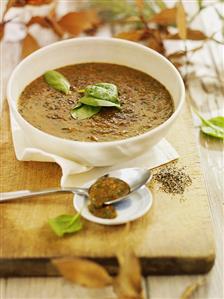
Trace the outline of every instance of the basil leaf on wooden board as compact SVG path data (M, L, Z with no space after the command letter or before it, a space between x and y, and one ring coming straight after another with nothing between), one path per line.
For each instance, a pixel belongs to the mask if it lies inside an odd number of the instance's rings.
M83 226L81 219L81 215L78 213L74 215L66 215L66 214L58 216L55 218L49 219L49 221L48 222L51 228L57 236L61 237L66 233L73 233L77 232L81 230Z
M88 96L89 97L85 96L81 98L80 97L79 101L84 104L97 107L115 107L120 108L120 106L119 102L113 102L99 99L94 97Z
M224 117L222 116L216 116L218 117L211 118L209 121L213 124L224 129Z
M201 130L204 134L209 135L213 137L218 138L224 140L224 117L220 116L215 117L208 120L207 120L200 115L195 109L194 111L200 119L202 123L201 126Z
M66 94L72 93L70 91L70 84L68 80L60 73L56 71L52 70L50 71L49 71L44 74L44 78L45 80L48 84L49 85L56 90L60 91Z
M105 100L113 102L117 102L118 100L118 90L116 85L108 83L98 83L96 84L87 86L85 89L85 94L86 96L90 96L103 100Z
M101 107L97 107L85 105L81 105L81 106L73 108L71 111L71 114L74 119L78 119L81 120L92 117L94 115L98 113L101 109Z

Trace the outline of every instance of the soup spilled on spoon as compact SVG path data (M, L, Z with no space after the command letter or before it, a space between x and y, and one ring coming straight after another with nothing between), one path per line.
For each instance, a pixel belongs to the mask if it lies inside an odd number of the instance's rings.
M88 194L89 192L89 198L90 204L89 202L88 208L91 213L97 217L111 219L115 218L117 215L115 207L111 204L109 205L105 205L105 202L112 201L124 196L128 195L130 192L130 188L128 184L124 181L120 179L113 177L103 176L96 181L89 189Z
M172 115L174 108L172 97L164 86L154 78L140 71L125 66L103 63L85 63L66 66L51 72L38 78L32 82L25 88L20 97L18 103L18 109L23 118L35 127L49 134L59 137L72 140L89 142L92 141L99 142L120 140L139 135L148 131L158 126L164 122Z

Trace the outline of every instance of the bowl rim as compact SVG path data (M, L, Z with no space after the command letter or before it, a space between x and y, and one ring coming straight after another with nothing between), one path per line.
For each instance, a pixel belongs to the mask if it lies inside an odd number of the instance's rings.
M31 129L35 131L39 134L42 134L51 139L55 139L62 142L62 141L67 144L76 144L89 145L99 147L107 145L120 145L128 142L137 141L161 131L172 123L176 119L180 112L183 106L185 98L185 88L183 80L179 72L169 60L154 50L145 46L132 41L124 40L118 38L106 37L76 37L69 39L55 42L49 45L43 47L39 49L32 53L21 61L15 68L10 76L7 86L7 99L10 107L17 117ZM32 62L33 57L38 56L45 52L45 51L49 51L53 48L61 45L62 44L67 44L77 42L83 42L98 41L96 40L111 43L117 43L122 44L128 47L134 47L138 49L144 50L146 52L151 52L152 55L156 56L164 62L175 73L180 89L180 94L178 104L173 113L167 120L158 126L150 130L138 135L123 139L111 141L101 141L97 142L93 141L83 141L73 140L56 136L43 131L35 127L26 120L18 111L18 107L13 104L13 97L11 93L13 88L13 84L14 78L19 70L23 63L28 62ZM165 87L167 86L163 84Z

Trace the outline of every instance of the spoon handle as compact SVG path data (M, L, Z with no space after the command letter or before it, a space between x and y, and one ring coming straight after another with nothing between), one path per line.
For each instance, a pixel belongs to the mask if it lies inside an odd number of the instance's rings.
M38 190L34 191L30 190L23 190L11 192L6 192L0 193L0 202L2 202L20 198L25 198L40 195L45 195L53 193L62 192L72 192L83 195L88 195L87 190L80 188L64 188L56 187L58 188L53 188Z

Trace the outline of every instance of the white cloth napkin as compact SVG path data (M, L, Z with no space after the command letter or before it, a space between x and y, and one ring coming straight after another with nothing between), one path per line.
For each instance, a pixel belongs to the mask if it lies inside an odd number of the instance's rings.
M158 166L169 162L178 158L179 156L175 149L171 145L166 139L162 139L158 144L148 151L141 155L127 162L121 164L108 167L96 167L94 168L79 164L71 160L66 159L62 156L58 156L49 152L47 152L33 146L29 139L25 136L23 131L20 127L11 113L10 115L11 121L12 135L16 156L18 160L27 161L55 162L62 168L61 187L80 186L86 182L100 176L109 171L126 167L136 167L153 168Z

